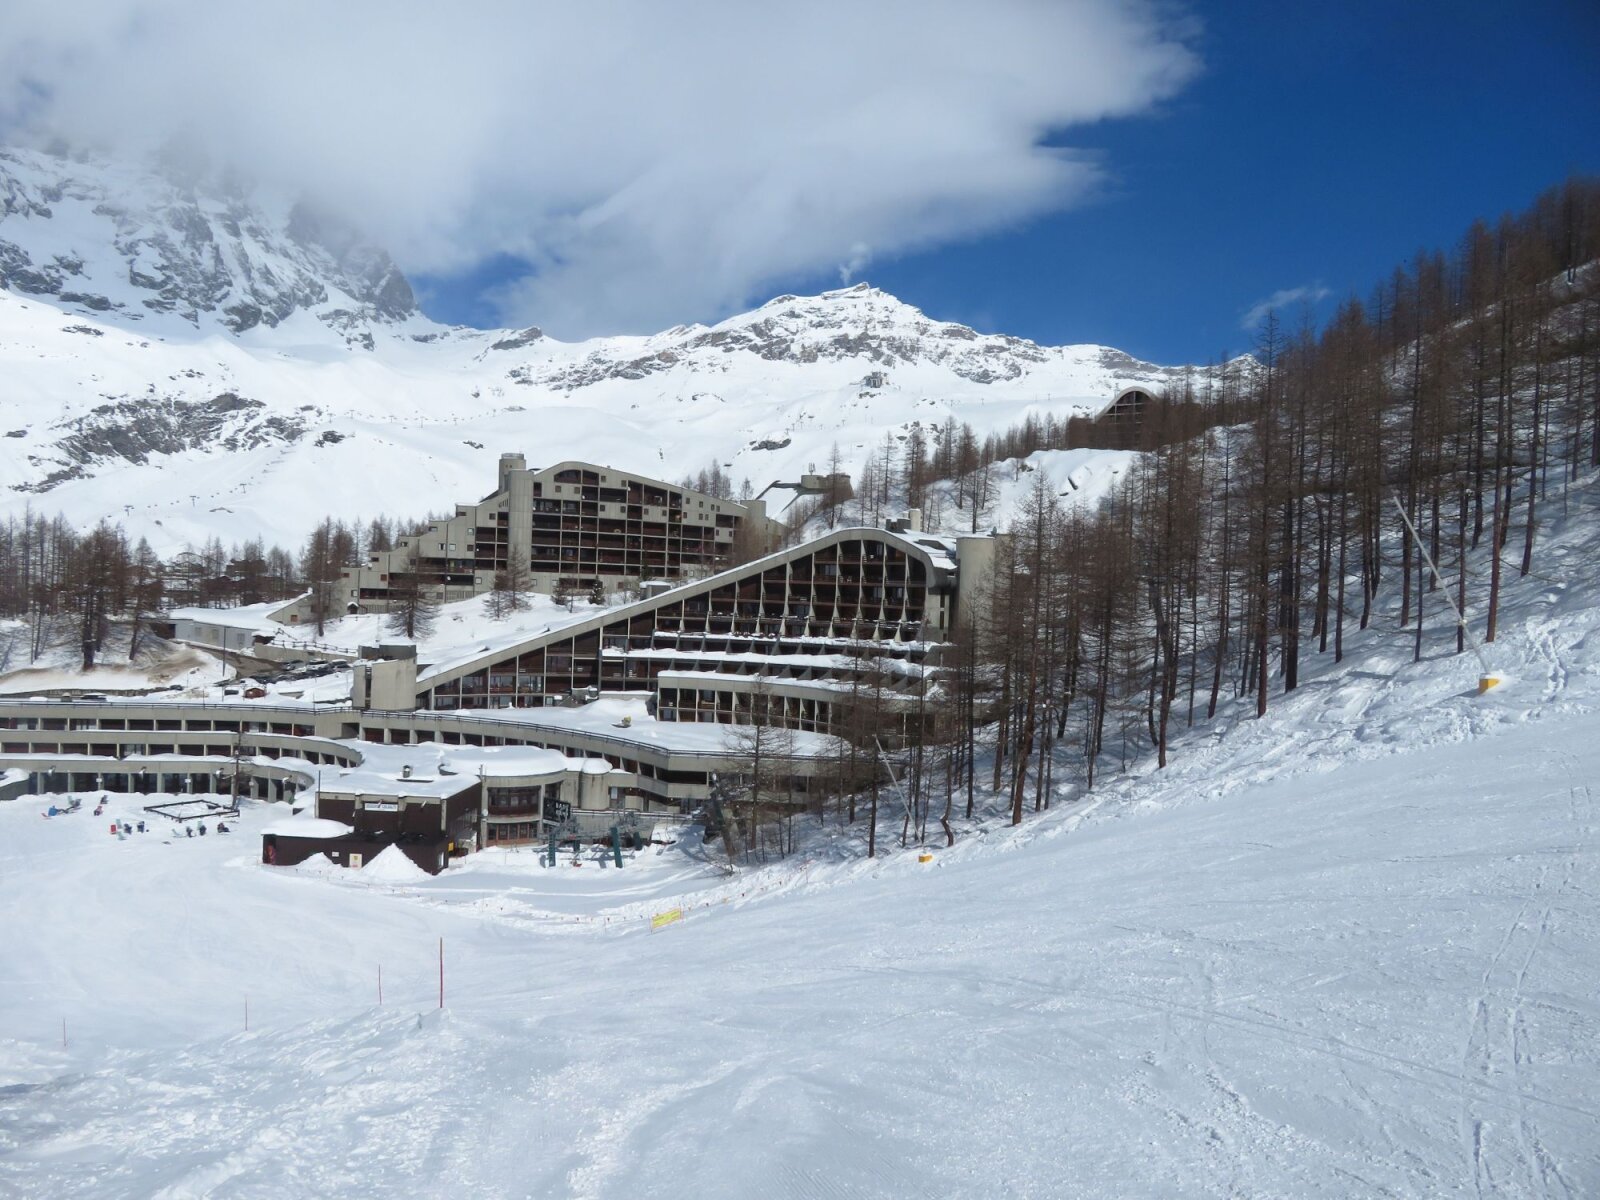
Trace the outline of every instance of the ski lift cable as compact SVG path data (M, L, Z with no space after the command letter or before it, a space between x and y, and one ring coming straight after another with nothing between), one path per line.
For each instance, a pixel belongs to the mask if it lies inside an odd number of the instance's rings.
M895 774L893 766L881 741L876 733L873 737L879 756L889 775L890 779L899 798L907 820L911 820L911 810L903 788Z
M1428 551L1424 541L1396 493L1390 491L1390 498L1411 536L1418 550L1428 567L1444 598L1456 616L1458 624L1481 667L1480 688L1493 687L1500 679L1490 667L1481 645L1469 625L1462 611L1451 596L1449 588Z

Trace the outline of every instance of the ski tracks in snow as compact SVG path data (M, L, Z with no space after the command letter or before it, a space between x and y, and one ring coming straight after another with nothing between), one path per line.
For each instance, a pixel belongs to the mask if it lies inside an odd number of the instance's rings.
M1551 931L1552 917L1574 885L1592 831L1593 795L1590 785L1579 777L1576 761L1570 753L1558 752L1566 781L1567 800L1575 841L1565 857L1560 881L1550 887L1551 864L1544 862L1485 968L1470 1010L1460 1068L1460 1132L1476 1196L1511 1194L1576 1197L1581 1194L1565 1176L1541 1140L1523 1080L1523 1069L1532 1052L1523 999L1531 966ZM1516 1102L1514 1139L1484 1113L1482 1102L1485 1093L1500 1093L1495 1076L1507 1076ZM1537 643L1551 655L1553 690L1564 686L1565 675L1547 635Z

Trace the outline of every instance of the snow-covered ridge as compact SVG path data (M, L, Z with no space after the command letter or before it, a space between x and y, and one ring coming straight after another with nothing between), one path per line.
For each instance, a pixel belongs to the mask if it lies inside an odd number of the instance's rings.
M564 344L537 329L483 331L438 325L416 311L409 286L386 254L300 203L252 194L238 180L0 148L0 494L0 512L32 505L86 523L114 517L165 554L215 535L229 541L256 534L292 546L323 516L421 515L488 492L500 451L597 461L673 479L715 462L758 489L828 462L835 442L850 472L915 423L930 431L952 418L984 434L1046 410L1059 416L1100 409L1125 385L1162 386L1175 372L1100 346L1049 346L940 321L866 284L810 297L784 296L718 323Z
M535 362L512 373L519 383L570 389L588 386L608 378L635 379L687 365L714 372L725 356L747 354L766 362L798 365L850 361L885 370L908 366L938 365L968 383L987 384L1017 381L1034 370L1068 362L1160 375L1172 373L1101 347L1041 347L1031 341L1006 335L984 335L960 324L937 321L881 290L862 284L809 297L784 296L713 326L681 326L639 341L636 354L620 353L615 339L603 339L580 359L554 358L548 371ZM539 340L535 329L496 340L491 349L523 349Z

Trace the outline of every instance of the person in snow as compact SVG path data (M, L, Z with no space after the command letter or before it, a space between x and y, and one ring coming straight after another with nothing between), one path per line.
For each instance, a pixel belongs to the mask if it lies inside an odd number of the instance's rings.
M199 824L198 831L200 836L205 836L207 832L207 827L203 822Z
M192 827L186 825L184 828L185 830L185 836L191 838L195 835Z

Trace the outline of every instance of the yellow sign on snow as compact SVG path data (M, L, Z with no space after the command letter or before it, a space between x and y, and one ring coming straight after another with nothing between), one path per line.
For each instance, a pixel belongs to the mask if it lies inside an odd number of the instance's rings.
M673 908L654 915L651 920L651 927L653 931L683 919L684 915L682 908Z

